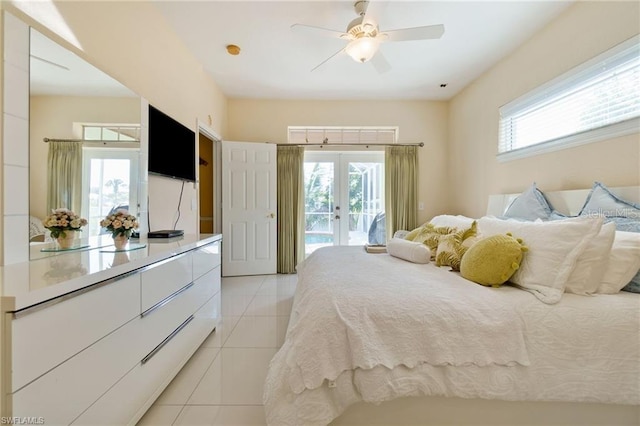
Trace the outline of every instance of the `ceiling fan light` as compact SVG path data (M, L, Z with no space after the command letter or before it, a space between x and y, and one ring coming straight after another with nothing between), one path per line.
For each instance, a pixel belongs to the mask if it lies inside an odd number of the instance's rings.
M370 37L360 37L350 42L345 49L346 53L352 58L356 61L363 63L369 61L376 53L379 47L379 42L376 38Z

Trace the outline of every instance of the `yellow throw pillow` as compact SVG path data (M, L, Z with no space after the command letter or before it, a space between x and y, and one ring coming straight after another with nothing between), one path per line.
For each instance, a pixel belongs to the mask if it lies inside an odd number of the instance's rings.
M407 234L406 234L404 238L405 240L414 241L416 237L422 233L425 225L423 225L411 231Z
M522 243L522 239L516 239L509 233L505 235L495 235L480 240L474 244L467 250L462 259L460 265L460 271L462 276L467 279L482 285L497 287L508 281L520 266L524 252L528 250Z
M454 230L454 232L440 236L437 245L435 260L437 266L449 266L456 271L460 271L460 262L477 233L477 225L474 220L470 228Z

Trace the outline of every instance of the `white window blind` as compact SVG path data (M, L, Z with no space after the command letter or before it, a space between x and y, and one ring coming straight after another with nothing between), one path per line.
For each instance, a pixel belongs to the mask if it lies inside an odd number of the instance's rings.
M89 141L111 141L134 142L139 142L140 138L140 125L114 125L104 124L98 125L90 124L82 125L82 139Z
M632 133L640 131L640 36L636 36L527 94L499 108L500 120L498 154L501 159L517 158L539 152L545 152Z
M319 127L288 126L288 143L293 144L320 144L324 143L335 144L393 144L397 143L398 137L398 127L337 127L333 126Z

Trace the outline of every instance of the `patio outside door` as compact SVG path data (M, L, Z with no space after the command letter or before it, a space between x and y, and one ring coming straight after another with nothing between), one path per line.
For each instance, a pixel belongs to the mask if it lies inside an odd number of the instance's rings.
M377 215L384 212L384 152L328 152L306 151L305 156L304 174L305 178L305 253L308 255L318 248L330 245L363 245L368 242L368 233Z

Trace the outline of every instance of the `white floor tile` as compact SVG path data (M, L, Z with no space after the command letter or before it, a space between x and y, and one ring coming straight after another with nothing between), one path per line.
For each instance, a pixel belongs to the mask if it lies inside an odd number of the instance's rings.
M214 425L219 426L259 426L266 425L265 415L263 406L220 406L220 410L215 422Z
M156 401L155 404L164 405L184 405L187 401L218 354L220 348L210 348L200 347L194 354Z
M256 295L247 307L244 313L245 316L266 316L279 315L288 316L290 315L293 302L293 295L283 294L266 294L262 295Z
M262 406L186 406L176 421L175 425L186 426L212 425L217 426L255 426L266 425L264 410Z
M280 348L284 340L289 318L288 316L243 316L239 321L235 328L227 340L224 346L226 348Z
M253 294L249 295L243 294L222 294L221 301L221 313L223 317L228 316L239 316L243 315L247 307L251 302L255 296Z
M195 426L214 425L220 410L220 406L210 405L203 406L185 406L184 408L174 423L175 426Z
M269 276L265 279L258 291L257 294L285 294L292 295L294 294L297 282L297 275L293 274L287 275L280 274L282 275Z
M235 327L238 321L242 317L238 316L223 316L219 321L216 327L216 330L210 334L206 340L202 343L201 347L214 348L221 348Z
M222 279L221 287L223 294L237 294L254 295L261 286L266 277L267 276L259 276L228 277Z
M137 426L168 426L172 425L184 407L181 405L153 405L140 420L137 424Z
M252 348L222 348L213 363L188 401L188 405L261 405L264 383L269 362L276 353L276 349Z

